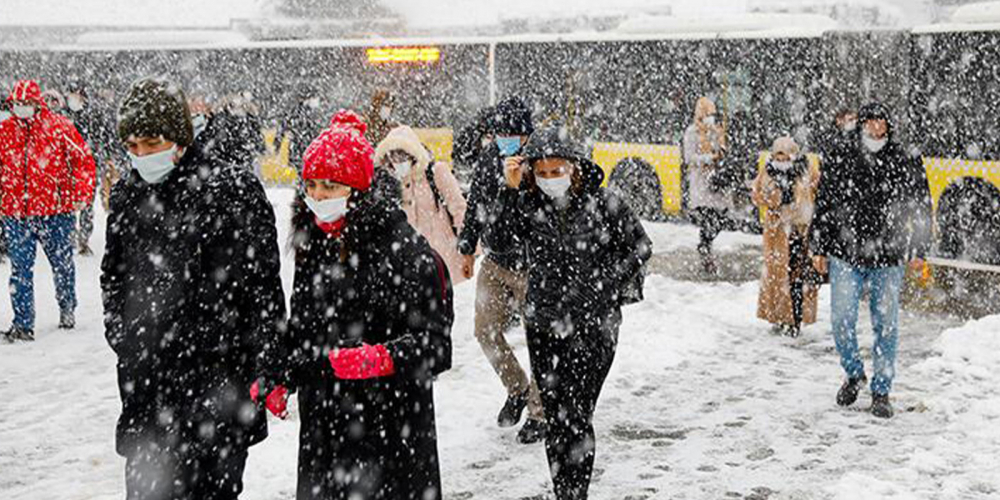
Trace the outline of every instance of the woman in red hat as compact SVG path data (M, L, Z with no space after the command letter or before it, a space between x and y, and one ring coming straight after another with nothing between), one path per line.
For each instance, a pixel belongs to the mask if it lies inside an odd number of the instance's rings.
M358 114L342 110L305 152L303 174L304 192L295 206L293 243L296 264L289 325L291 344L290 385L298 390L301 420L297 499L441 499L432 382L451 365L452 292L446 264L409 225L405 214L385 191L372 189L373 149L363 136L366 128Z

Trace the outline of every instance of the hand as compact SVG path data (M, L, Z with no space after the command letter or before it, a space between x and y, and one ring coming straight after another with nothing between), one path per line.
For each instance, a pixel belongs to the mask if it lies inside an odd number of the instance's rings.
M828 263L826 257L822 256L813 256L813 266L816 270L818 272L825 275L828 271Z
M924 259L920 258L913 258L909 263L909 270L913 273L922 273L925 265Z
M288 391L283 385L277 385L266 394L264 405L272 414L281 419L285 419L288 414L287 409ZM250 395L252 400L257 404L260 394L261 379L259 379L252 384L250 391Z
M463 255L462 268L462 272L463 276L467 279L473 278L474 274L475 255Z
M511 188L517 188L520 186L523 176L523 156L513 156L505 159L504 169L504 173L507 186Z
M357 380L389 376L395 373L395 368L390 354L384 345L374 345L362 344L362 347L337 349L331 350L328 357L337 378L348 380Z

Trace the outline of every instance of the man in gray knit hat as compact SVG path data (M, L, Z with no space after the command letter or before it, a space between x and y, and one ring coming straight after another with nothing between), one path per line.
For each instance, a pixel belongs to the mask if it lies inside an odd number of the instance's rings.
M257 394L274 413L283 414L283 398L268 398L272 387L285 381L282 374L258 364L258 360L282 358L269 350L279 348L285 315L274 214L259 181L248 171L208 161L195 146L189 110L182 91L166 80L147 78L134 83L118 110L118 132L129 153L133 171L116 184L111 195L106 248L101 277L107 340L117 356L122 413L117 424L116 451L126 458L127 499L236 499L242 489L242 475L249 447L267 437L264 409L249 392L256 381Z

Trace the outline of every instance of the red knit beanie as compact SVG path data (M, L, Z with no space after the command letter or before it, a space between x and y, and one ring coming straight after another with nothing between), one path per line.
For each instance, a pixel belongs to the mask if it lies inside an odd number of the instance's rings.
M349 186L354 189L364 191L370 187L374 173L374 150L364 136L367 127L359 115L349 110L342 109L333 116L329 127L325 130L309 145L303 156L303 169L302 178L308 180L328 180Z

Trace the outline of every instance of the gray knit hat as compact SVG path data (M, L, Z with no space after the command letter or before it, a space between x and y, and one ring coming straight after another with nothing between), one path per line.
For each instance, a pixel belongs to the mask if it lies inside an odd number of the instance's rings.
M131 136L142 137L155 137L160 136L182 147L190 146L194 139L193 128L187 101L182 90L175 84L161 77L145 77L134 82L120 105L117 116L119 137L123 142Z

